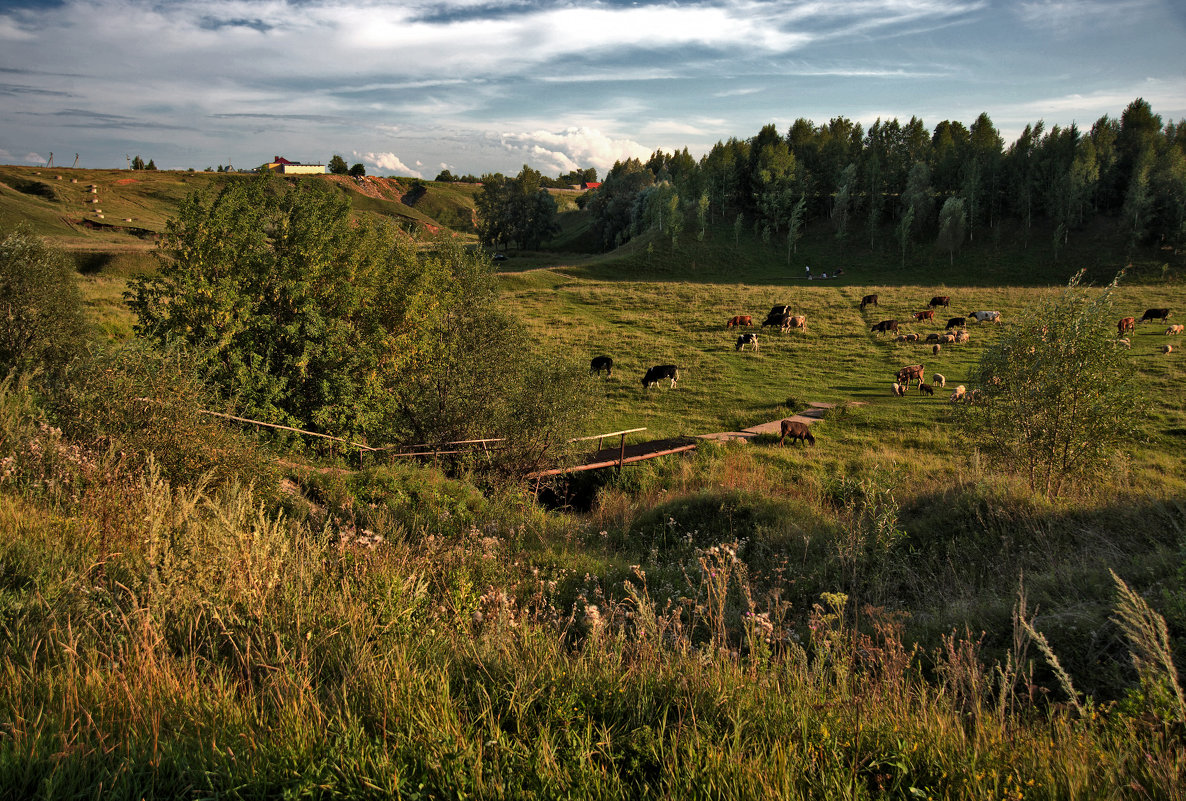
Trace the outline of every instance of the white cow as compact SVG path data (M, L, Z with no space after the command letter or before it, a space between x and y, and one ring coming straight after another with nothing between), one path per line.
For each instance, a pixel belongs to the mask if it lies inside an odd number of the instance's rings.
M996 323L1000 322L1000 311L976 311L968 314L967 316L979 322L983 322L990 321Z

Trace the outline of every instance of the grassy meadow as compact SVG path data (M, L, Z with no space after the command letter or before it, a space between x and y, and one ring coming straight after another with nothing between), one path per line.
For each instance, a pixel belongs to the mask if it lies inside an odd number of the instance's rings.
M838 404L814 428L816 447L704 442L695 452L559 482L536 497L529 485L489 482L477 468L398 464L356 469L195 414L196 397L162 370L104 371L92 389L50 403L18 378L0 383L0 798L437 798L1178 799L1186 786L1186 702L1176 670L1186 653L1186 369L1160 324L1143 324L1131 338L1132 376L1148 403L1139 438L1097 477L1048 500L961 435L948 394L969 378L983 351L1055 293L1080 265L1097 287L1130 264L1115 294L1117 318L1162 305L1186 315L1181 257L1156 252L1128 260L1085 233L1053 263L1036 233L1024 248L1007 232L988 232L951 267L945 254L913 254L908 265L815 235L794 256L729 228L675 247L643 240L602 256L514 252L500 268L504 302L546 346L583 371L595 354L614 357L614 377L593 382L601 403L572 437L645 426L648 439L728 431L785 417L809 401ZM149 251L106 249L80 265L79 281L97 342L129 339L132 319L119 299L128 277L154 268ZM971 341L940 350L870 333L872 323L896 317L905 332L941 332L946 319L980 309L1000 310L1002 324L970 324ZM776 303L808 316L806 332L757 331L761 350L736 353L728 317L750 313L758 324ZM919 362L948 380L935 397L890 395L895 370ZM643 391L642 371L661 362L680 365L679 385ZM933 324L906 322L935 294L952 296ZM843 278L805 281L803 263L817 275L843 266ZM566 218L565 238L579 242L585 222ZM879 293L880 307L857 308L867 293Z

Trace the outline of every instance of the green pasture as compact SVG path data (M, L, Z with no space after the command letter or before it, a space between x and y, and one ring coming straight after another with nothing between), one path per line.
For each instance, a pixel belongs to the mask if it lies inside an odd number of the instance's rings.
M966 461L965 444L951 431L954 415L949 396L956 385L969 384L980 355L1014 325L1033 316L1044 300L1061 291L1058 287L964 287L877 284L863 285L804 279L759 285L701 281L616 281L582 277L581 268L503 274L504 297L538 337L582 365L598 354L614 358L614 377L602 380L605 404L581 434L644 427L651 438L730 431L786 417L804 402L855 404L846 415L817 424L817 452L796 458L830 461L840 459L935 471L954 469ZM1167 454L1180 467L1186 428L1186 371L1179 353L1162 354L1163 345L1177 342L1160 323L1145 323L1131 337L1132 379L1143 387L1151 408L1144 442L1136 443L1135 470L1148 468L1150 481L1182 487L1181 470L1162 470ZM902 333L942 333L948 318L983 309L1001 311L1002 323L969 323L970 342L944 345L936 356L928 343L898 343L893 335L870 333L870 326L884 319L897 319ZM1122 286L1115 290L1117 316L1138 315L1149 305L1186 309L1186 290L1176 286ZM905 399L891 396L891 385L900 366L923 363L928 380L938 371L948 383L931 398L913 389ZM806 332L758 328L771 306L784 304L808 318ZM677 388L642 389L641 378L648 366L674 363L681 369ZM725 327L732 315L752 315L760 349L735 351L737 331ZM933 322L914 322L913 317L937 293L951 296L949 309L938 308ZM880 306L859 310L862 295L878 293Z

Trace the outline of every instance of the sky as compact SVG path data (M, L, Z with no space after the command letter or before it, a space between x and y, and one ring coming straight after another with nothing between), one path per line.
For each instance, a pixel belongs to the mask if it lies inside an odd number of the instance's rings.
M698 158L720 140L752 137L767 123L785 133L797 117L823 124L840 115L862 124L918 116L930 130L946 119L970 124L984 111L1010 144L1028 123L1090 126L1104 114L1117 119L1132 100L1142 96L1165 122L1186 119L1186 3L1181 0L715 0L700 2L489 0L0 0L0 164L44 164L52 151L56 166L123 168L136 154L164 169L253 168L277 156L308 163L326 163L336 153L376 174L433 178L444 168L456 174L517 173L524 163L550 176L592 165L601 177L616 160L687 148Z

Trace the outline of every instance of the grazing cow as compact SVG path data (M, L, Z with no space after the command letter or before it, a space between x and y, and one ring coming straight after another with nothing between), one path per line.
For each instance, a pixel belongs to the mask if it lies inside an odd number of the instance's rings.
M1170 314L1170 310L1167 308L1151 308L1146 310L1138 322L1141 323L1158 319L1160 319L1164 323Z
M927 305L932 308L932 309L939 306L948 307L950 298L949 296L934 296Z
M738 336L735 346L735 351L741 351L746 344L751 345L753 350L758 350L759 348L758 335L753 333L745 333Z
M660 380L664 378L670 379L670 388L674 388L678 379L678 369L676 365L658 365L648 369L645 375L641 380L645 390L657 385Z
M934 310L926 310L914 314L914 319L919 322L929 320L933 321L934 317Z
M999 324L1000 320L1000 311L975 311L966 316L972 318L977 322L980 323L988 321Z
M752 316L746 315L739 315L731 318L727 323L727 328L735 327L747 327L752 326Z
M1135 317L1130 316L1120 319L1117 324L1118 332L1118 337L1122 337L1126 332L1135 331Z
M779 443L781 446L789 435L792 439L798 440L806 444L815 445L815 438L811 433L807 424L799 421L788 419L781 420L781 437Z
M926 394L934 397L934 389L932 385L920 382L918 386L920 394Z
M932 375L932 384L937 384L941 388L945 388L945 378L942 374L934 373Z
M784 317L782 328L784 331L792 329L802 329L805 333L806 327L806 317L802 315L793 315Z
M896 320L885 320L876 324L871 327L871 332L883 333L888 332L898 333L898 325Z
M869 305L878 306L878 295L875 294L863 296L860 304L860 308L862 311Z
M590 365L590 375L595 374L599 375L603 369L606 373L607 377L612 377L612 373L613 361L611 357L605 356L597 356L592 359Z
M950 318L945 326L945 330L953 328L963 327L966 323L966 317L957 317L955 318Z
M908 390L911 380L915 380L919 383L922 383L924 373L922 364L903 367L899 370L896 376L899 384L903 384Z
M1168 327L1165 332L1166 336L1182 334L1186 328L1183 324L1175 324Z

